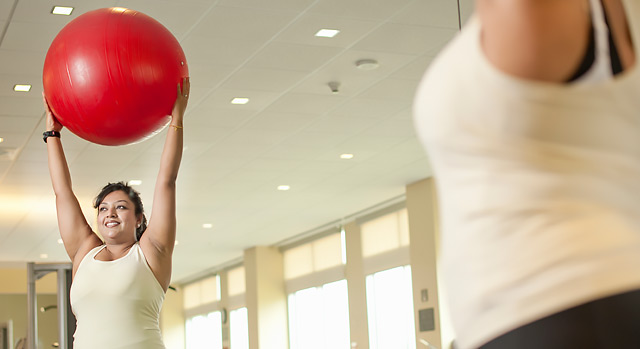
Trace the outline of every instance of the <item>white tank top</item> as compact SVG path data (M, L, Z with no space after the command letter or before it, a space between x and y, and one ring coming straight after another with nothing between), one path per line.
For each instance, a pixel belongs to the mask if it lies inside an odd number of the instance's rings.
M486 59L480 45L481 23L474 16L465 28L441 53L430 66L417 92L414 108L416 129L425 146L433 169L439 200L441 231L441 264L454 328L461 348L475 348L489 340L523 325L565 309L603 297L640 288L640 64L604 81L581 84L559 84L531 81L510 76L497 69ZM636 52L640 54L640 0L623 0Z
M74 336L74 349L114 349L118 348L141 349L156 349L165 348L163 343L159 326L159 316L164 298L164 292L147 263L139 244L135 243L125 257L112 261L99 261L94 258L106 245L99 246L90 251L82 260L74 277L70 292L70 302L77 321L77 327Z

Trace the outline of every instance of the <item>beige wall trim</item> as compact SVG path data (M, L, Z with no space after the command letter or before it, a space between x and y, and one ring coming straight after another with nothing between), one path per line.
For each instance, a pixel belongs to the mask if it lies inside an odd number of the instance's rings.
M240 308L246 307L246 300L245 293L241 293L243 294L238 294L231 296L230 295L227 299L227 307L229 311L234 310Z
M244 257L239 257L234 259L227 262L206 270L185 278L178 280L174 281L172 284L183 286L193 283L218 274L224 271L232 269L236 267L244 265Z
M363 216L357 218L356 221L357 224L361 225L367 222L383 216L392 213L402 210L406 207L406 203L403 199L403 201L395 203Z
M404 246L397 249L368 257L363 260L363 270L365 276L378 272L397 267L405 266L410 264L410 252L408 246Z
M207 314L211 312L220 311L222 308L220 301L200 305L196 307L184 310L184 314L187 319L195 316Z
M359 218L384 209L399 202L404 202L405 198L405 194L402 194L374 205L359 211L322 225L318 227L299 234L290 238L285 239L273 245L278 247L283 246L289 246L295 244L297 241L311 237L311 241L317 238L317 234L333 229L338 229L346 224Z
M327 236L339 233L341 233L342 227L341 225L338 225L320 232L304 237L293 242L285 245L276 245L279 249L282 252L305 244Z
M294 292L312 287L318 287L325 284L345 279L345 268L343 264L335 267L319 271L292 279L285 282L286 293L290 294Z

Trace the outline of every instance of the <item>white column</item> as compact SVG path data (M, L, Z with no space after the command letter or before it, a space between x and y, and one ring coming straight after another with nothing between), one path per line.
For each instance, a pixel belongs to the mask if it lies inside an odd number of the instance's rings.
M344 225L345 235L347 263L345 269L345 274L348 286L349 315L350 325L350 335L353 349L365 349L369 348L369 344L367 310L366 297L366 287L363 263L361 237L360 226L354 222Z
M412 277L416 332L417 348L426 348L424 341L438 348L448 348L453 339L448 322L446 308L443 303L443 294L438 279L437 265L438 251L437 206L436 204L434 183L432 178L428 178L409 185L406 189L406 201L409 219L410 239L410 257L412 272ZM420 331L420 322L419 313L421 309L426 312L433 311L434 330L426 331Z
M248 314L249 338L249 349L269 349L273 348L284 349L289 348L287 313L287 297L284 285L283 256L277 248L273 247L257 246L244 251L246 287L246 301Z

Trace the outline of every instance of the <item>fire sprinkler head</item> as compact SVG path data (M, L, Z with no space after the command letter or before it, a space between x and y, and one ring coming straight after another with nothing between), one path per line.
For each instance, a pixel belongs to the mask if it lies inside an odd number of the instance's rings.
M335 81L331 81L333 82L329 82L328 85L331 90L331 91L333 94L337 94L339 93L339 89L340 83Z

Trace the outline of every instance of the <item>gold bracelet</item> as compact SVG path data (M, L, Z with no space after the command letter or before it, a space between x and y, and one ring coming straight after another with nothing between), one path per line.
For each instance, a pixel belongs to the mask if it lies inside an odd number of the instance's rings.
M178 129L183 129L183 127L181 126L170 124L169 126L174 128L177 133Z

